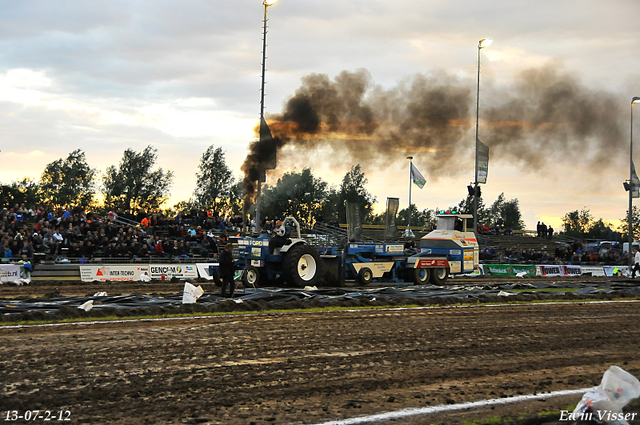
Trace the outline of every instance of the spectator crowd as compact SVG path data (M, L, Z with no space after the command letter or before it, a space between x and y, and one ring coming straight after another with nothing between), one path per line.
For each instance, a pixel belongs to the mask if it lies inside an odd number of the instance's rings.
M35 208L17 204L10 208L3 208L0 212L0 254L5 261L33 260L37 255L42 259L71 258L85 260L96 258L120 258L125 259L172 258L215 257L228 240L228 235L242 230L242 217L238 215L230 217L221 215L217 212L194 209L173 214L140 210L133 212L118 211L105 216L87 211L81 207L53 210L43 207ZM497 251L493 246L481 248L480 262L508 264L627 264L626 253L612 249L601 252L583 252L580 242L572 245L557 246L552 254L544 250L505 248ZM537 235L542 238L550 238L554 230L540 222ZM260 228L273 231L277 218L264 217ZM255 228L256 222L247 220L246 225Z
M43 257L88 259L99 257L142 259L151 257L188 258L195 256L209 257L217 255L219 245L227 242L229 232L236 231L242 226L241 216L223 217L216 213L196 210L182 212L170 217L162 213L148 213L144 211L110 213L106 216L86 211L82 208L50 210L46 208L31 208L16 204L11 208L3 208L0 212L0 240L3 259L9 260L32 259L39 254Z

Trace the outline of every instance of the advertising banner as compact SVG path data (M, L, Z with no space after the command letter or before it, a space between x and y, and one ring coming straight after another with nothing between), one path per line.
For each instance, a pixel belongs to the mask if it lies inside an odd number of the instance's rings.
M628 266L604 266L603 269L606 276L610 277L617 276L626 275L630 273L629 268Z
M564 274L567 276L579 276L581 275L583 271L581 266L571 265L565 265L564 267L563 265Z
M169 280L173 278L184 279L194 279L198 277L198 271L195 264L158 264L154 265L149 265L151 279L165 280Z
M203 278L207 280L213 280L213 277L210 272L210 268L211 266L215 266L217 267L219 263L197 263L196 266L199 277Z
M10 264L2 264L0 267L0 282L13 282L21 278L20 271L21 268L20 265Z
M596 276L605 276L605 274L603 266L582 266L581 268L582 274L590 274L595 277Z
M396 222L397 213L399 208L399 198L393 198L387 197L387 208L385 216L385 232L384 234L385 238L389 238L396 237L398 230Z
M537 272L536 271L536 265L512 265L490 264L483 264L483 270L485 275L500 276L514 276L520 273L525 272L525 276L535 276Z
M111 264L109 265L85 266L80 266L80 270L81 280L85 282L100 281L140 281L143 274L149 276L149 265L125 265Z
M482 184L486 184L488 175L489 152L489 148L483 143L478 139L477 140L477 183Z
M538 266L537 266L539 270L539 274L542 276L563 276L565 275L564 266L558 265L540 265Z

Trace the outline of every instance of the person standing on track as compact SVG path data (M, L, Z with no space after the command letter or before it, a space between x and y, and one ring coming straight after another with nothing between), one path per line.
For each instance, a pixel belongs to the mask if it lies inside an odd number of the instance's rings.
M226 298L226 290L228 284L229 286L229 292L230 290L229 298L232 298L234 293L235 288L234 277L234 266L232 253L233 251L233 244L227 243L224 250L220 255L219 262L220 276L222 281L221 288L221 296Z
M634 265L632 271L632 278L635 278L636 271L640 271L640 253L638 247L633 247L635 253L634 258Z

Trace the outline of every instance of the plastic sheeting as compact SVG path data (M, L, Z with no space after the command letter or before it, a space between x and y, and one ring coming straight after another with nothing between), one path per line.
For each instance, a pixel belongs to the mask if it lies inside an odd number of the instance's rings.
M454 298L461 300L510 294L521 294L534 293L540 295L553 295L560 296L565 294L561 289L578 289L570 292L577 295L589 295L619 291L640 296L640 283L631 280L611 282L536 282L532 283L524 282L512 283L435 286L431 285L417 286L384 287L371 289L339 288L302 289L290 288L251 288L237 291L235 298L244 301L258 301L272 303L282 303L292 301L307 301L312 300L322 303L329 303L353 300L380 300L403 299ZM0 300L0 314L16 314L36 311L54 313L64 307L76 308L93 299L93 310L109 308L122 309L178 306L183 303L183 292L172 295L119 295L111 296L99 294L82 297L62 297L46 299L39 298L22 300ZM202 305L211 305L229 300L214 293L204 293L196 302Z

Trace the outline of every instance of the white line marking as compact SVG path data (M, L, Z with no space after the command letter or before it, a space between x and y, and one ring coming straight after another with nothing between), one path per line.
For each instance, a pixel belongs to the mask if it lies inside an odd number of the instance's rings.
M448 405L443 405L421 408L412 408L366 416L330 421L315 425L348 425L375 422L402 418L410 416L431 414L489 406L513 403L533 400L546 398L582 394L594 388L581 388L583 389L564 390L547 393L531 395L523 395L512 397L479 401Z

